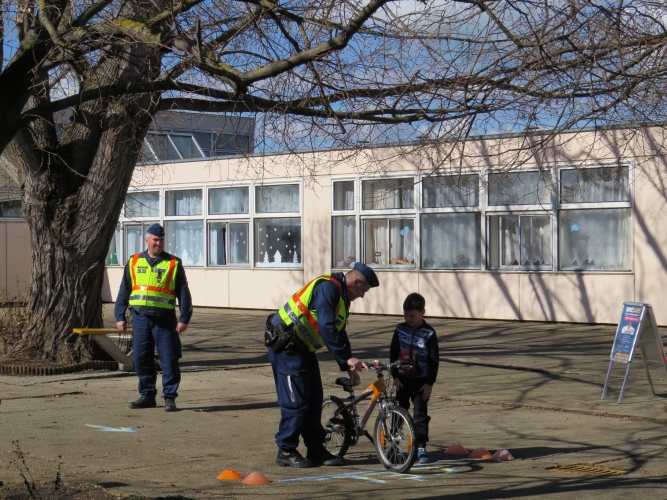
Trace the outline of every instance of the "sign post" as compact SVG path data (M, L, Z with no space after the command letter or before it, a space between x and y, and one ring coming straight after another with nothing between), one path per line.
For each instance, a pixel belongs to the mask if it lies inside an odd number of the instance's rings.
M651 304L628 302L623 304L623 309L616 333L611 353L609 366L601 399L605 399L612 368L614 363L621 363L627 366L625 376L617 403L621 403L624 394L636 348L640 350L652 394L656 395L648 367L648 360L660 361L667 372L667 362L665 358L665 352Z

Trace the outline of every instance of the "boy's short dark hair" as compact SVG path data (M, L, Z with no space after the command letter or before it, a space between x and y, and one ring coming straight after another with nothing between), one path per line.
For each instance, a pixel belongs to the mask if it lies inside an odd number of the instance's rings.
M423 311L425 308L425 298L418 293L412 293L408 295L403 304L403 311Z

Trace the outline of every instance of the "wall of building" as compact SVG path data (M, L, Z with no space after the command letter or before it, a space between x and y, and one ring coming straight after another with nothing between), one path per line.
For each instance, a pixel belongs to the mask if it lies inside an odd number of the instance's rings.
M565 164L629 162L634 166L633 251L633 270L629 272L546 272L377 270L381 286L353 304L353 312L376 314L401 314L402 301L409 292L417 291L427 298L427 315L449 317L570 322L617 323L623 301L638 301L652 303L659 324L667 326L667 298L663 290L667 279L667 234L663 228L667 209L667 186L665 158L653 158L646 154L647 137L640 137L621 153L615 149L617 131L599 133L559 138L560 153L544 152L526 160L530 164ZM429 170L431 165L418 155L393 155L390 150L377 149L353 158L336 158L336 152L300 156L282 155L244 159L209 160L137 169L133 186L143 189L168 186L230 186L253 178L266 182L288 178L302 183L302 267L297 269L186 268L194 302L197 306L276 309L305 282L331 269L331 233L332 177L375 174L381 168L395 173ZM459 160L472 168L504 165L513 156L518 139L505 138L467 144L465 157L450 156L452 168L458 168ZM113 301L121 279L122 267L107 267L103 300ZM18 262L12 264L8 260L0 276L0 287L8 269L18 269ZM14 238L6 238L8 251L14 254ZM318 168L318 175L309 175L313 168ZM657 131L647 131L648 139ZM23 248L16 251L28 255Z

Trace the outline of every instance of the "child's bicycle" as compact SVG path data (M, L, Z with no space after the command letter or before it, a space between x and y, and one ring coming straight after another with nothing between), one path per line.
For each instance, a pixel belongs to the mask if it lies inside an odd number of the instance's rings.
M325 445L332 454L342 457L350 447L357 443L360 436L365 436L374 444L379 460L386 469L395 472L406 472L411 468L417 457L418 446L413 419L406 410L399 406L389 393L383 372L391 373L392 368L400 366L400 361L387 365L375 361L366 364L377 372L377 380L365 389L359 396L355 396L349 377L340 377L334 382L349 393L349 397L342 399L332 395L323 401L322 422L327 435ZM375 407L379 402L379 409L374 428L374 438L365 430L365 426ZM360 422L356 404L369 397L372 398Z

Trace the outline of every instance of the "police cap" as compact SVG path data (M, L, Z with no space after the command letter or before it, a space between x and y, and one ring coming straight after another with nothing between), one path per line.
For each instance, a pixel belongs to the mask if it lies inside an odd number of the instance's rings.
M379 281L376 274L373 269L365 264L358 262L356 262L352 268L362 274L368 283L372 287L379 287Z

